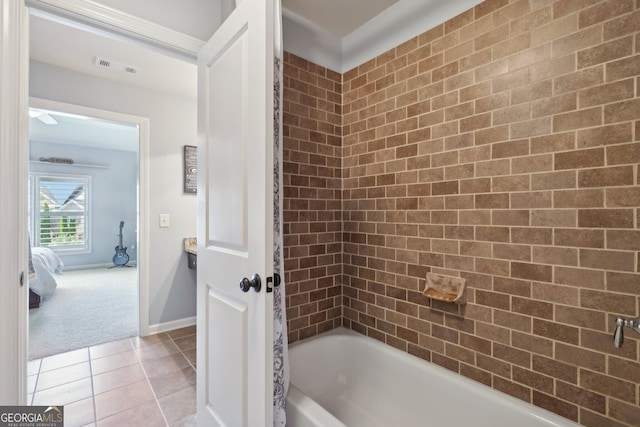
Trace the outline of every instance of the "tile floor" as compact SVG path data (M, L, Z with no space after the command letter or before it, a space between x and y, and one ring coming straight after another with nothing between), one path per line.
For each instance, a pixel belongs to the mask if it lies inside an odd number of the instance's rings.
M196 426L196 330L194 326L142 338L135 337L29 361L28 394L27 402L34 405L64 405L65 427L97 426L172 426Z

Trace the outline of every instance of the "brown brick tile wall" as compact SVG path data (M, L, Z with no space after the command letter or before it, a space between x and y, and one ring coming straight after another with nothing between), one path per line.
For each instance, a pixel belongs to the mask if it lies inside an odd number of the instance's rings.
M283 74L283 99L284 237L285 278L289 341L293 342L340 325L342 316L342 212L341 208L342 148L341 131L342 117L341 94L341 75L285 52Z
M640 0L489 0L340 76L290 54L285 65L286 243L290 340L296 340L341 324L449 369L588 426L640 426L640 336L627 329L623 348L613 348L612 333L616 316L640 317L640 176ZM465 277L468 285L467 304L459 306L422 297L426 272Z

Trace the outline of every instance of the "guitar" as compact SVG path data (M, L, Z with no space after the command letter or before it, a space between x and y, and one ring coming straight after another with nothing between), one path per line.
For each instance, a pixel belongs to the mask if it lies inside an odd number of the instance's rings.
M119 266L125 266L129 261L129 256L126 252L127 248L123 246L122 230L124 225L124 221L121 221L119 226L120 230L119 235L119 245L115 247L115 254L113 257L113 261L114 265Z

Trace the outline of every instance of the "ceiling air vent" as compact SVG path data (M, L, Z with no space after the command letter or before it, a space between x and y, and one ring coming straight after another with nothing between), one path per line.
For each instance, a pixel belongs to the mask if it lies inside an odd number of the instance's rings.
M131 74L139 74L139 68L134 66L120 63L104 58L99 57L95 56L95 65L100 68L104 68L112 70L126 73Z
M110 61L103 59L97 59L98 65L102 67L109 68L111 65L111 61Z

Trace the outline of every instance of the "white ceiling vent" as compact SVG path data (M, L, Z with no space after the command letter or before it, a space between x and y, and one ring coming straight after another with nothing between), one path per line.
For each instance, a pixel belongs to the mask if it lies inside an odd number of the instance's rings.
M124 64L104 58L96 56L95 59L95 65L100 68L104 68L116 71L118 71L130 74L138 74L140 70L138 67L133 66Z

